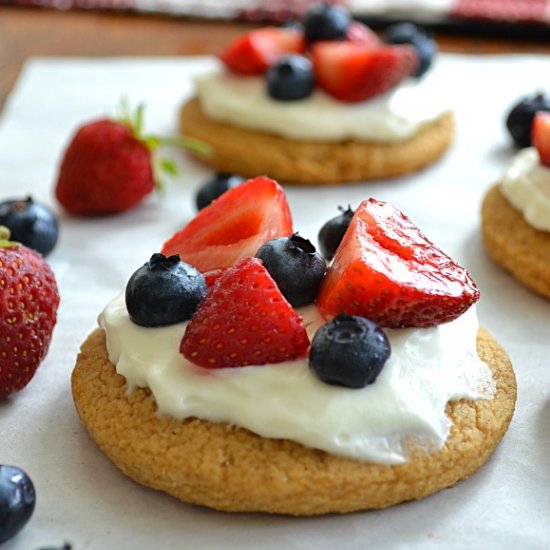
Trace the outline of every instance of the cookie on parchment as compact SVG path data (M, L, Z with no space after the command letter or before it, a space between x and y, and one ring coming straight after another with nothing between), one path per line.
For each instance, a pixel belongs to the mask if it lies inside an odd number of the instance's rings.
M482 205L482 231L485 247L492 259L527 287L550 299L550 232L538 230L527 223L521 213L512 206L502 193L499 185L495 185L487 192Z
M180 114L180 129L184 135L198 139L211 146L211 155L197 155L198 159L209 164L218 171L238 174L245 177L253 177L264 174L282 183L314 185L357 182L367 180L393 177L417 171L435 162L448 148L454 136L454 119L450 112L424 127L410 138L397 142L382 143L353 140L334 142L295 140L239 127L211 119L203 113L198 98L193 98L183 105Z
M515 407L516 385L513 369L505 352L487 332L481 329L478 336L478 354L491 367L496 383L496 393L491 400L461 401L448 403L447 413L453 424L448 440L441 450L430 454L415 450L406 464L388 466L339 457L286 440L263 438L245 429L222 423L214 423L193 418L182 420L157 415L155 401L149 390L136 388L128 395L124 379L108 360L104 332L98 329L84 342L72 375L72 392L80 418L99 447L126 475L143 485L166 492L187 503L207 506L222 511L252 511L298 515L313 515L382 508L404 501L422 498L470 476L488 459L508 428Z

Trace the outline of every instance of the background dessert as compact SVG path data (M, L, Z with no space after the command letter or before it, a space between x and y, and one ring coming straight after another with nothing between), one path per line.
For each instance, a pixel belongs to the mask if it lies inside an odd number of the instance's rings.
M343 183L392 177L417 171L433 163L447 150L454 136L454 124L443 81L436 79L437 67L432 66L436 56L436 44L423 29L407 24L391 26L381 38L363 24L353 20L344 8L325 4L311 8L294 26L266 27L251 31L236 39L220 52L220 67L196 79L196 97L186 101L181 111L180 126L185 135L201 139L212 147L211 156L201 159L217 169L250 177L265 174L284 183L320 184Z
M533 144L521 150L517 153L503 173L500 183L491 188L483 201L482 210L482 226L485 245L489 254L496 262L526 286L545 297L550 298L550 126L550 113L540 112L535 115L532 125ZM522 141L521 145L529 145L528 141Z

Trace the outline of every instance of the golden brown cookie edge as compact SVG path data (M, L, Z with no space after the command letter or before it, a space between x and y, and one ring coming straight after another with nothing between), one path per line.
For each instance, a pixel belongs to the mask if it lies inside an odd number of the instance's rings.
M550 299L550 232L546 232L535 229L526 222L521 213L512 206L502 193L499 183L490 188L483 199L481 211L483 241L488 254L495 262L528 288Z
M212 154L208 156L190 154L219 171L234 173L246 177L266 175L282 183L310 185L353 183L368 180L394 177L418 171L434 162L449 148L454 136L454 117L449 111L432 123L427 125L410 138L396 143L380 143L352 140L337 142L325 142L289 139L266 133L251 130L216 121L203 114L199 101L196 97L186 102L180 110L180 128L183 134L203 141L212 148Z
M470 476L486 461L508 428L514 410L516 395L515 377L509 359L497 342L484 330L480 330L477 343L480 356L491 366L497 386L496 396L490 400L452 402L448 406L448 415L454 423L445 447L432 455L417 450L406 464L394 466L364 463L308 448L291 441L262 438L244 429L225 424L192 419L182 421L156 414L154 400L148 390L135 389L127 395L124 378L116 373L114 367L108 360L103 330L98 329L84 342L72 375L72 392L79 416L98 446L125 474L140 484L164 491L187 503L202 505L225 511L254 511L295 515L313 515L383 508L408 500L420 499Z

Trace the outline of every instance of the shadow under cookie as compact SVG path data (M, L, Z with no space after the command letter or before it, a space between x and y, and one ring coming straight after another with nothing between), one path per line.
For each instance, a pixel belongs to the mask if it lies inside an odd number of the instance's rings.
M497 183L490 189L484 198L481 211L483 240L488 254L494 261L527 287L550 299L550 232L541 231L534 228L525 221L521 213L512 206L500 191L500 187Z
M220 171L238 174L245 177L266 175L282 183L293 184L309 184L313 185L357 182L374 179L388 178L415 172L435 162L450 147L454 134L454 116L448 112L435 121L425 126L410 138L397 142L380 143L354 140L331 142L307 140L295 140L239 127L211 119L203 113L198 98L193 98L182 106L180 114L180 129L184 135L198 139L209 145L212 150L209 156L194 155L200 160Z
M313 515L382 508L408 500L420 499L470 476L488 459L508 428L515 407L516 385L513 369L505 352L487 332L481 329L478 336L478 353L491 369L497 386L493 399L449 402L446 411L453 424L447 442L441 450L431 453L416 449L405 464L388 466L343 458L287 440L263 438L245 429L223 423L215 423L194 418L183 420L157 414L155 401L149 390L136 388L128 394L124 378L116 373L114 365L108 360L104 331L98 329L84 342L72 375L72 391L79 417L99 447L126 475L143 485L166 492L187 503L207 506L221 511L262 512L296 515Z

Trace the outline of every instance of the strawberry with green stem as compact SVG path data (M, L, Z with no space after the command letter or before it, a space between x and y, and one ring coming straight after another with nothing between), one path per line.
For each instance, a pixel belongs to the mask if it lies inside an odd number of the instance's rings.
M9 232L5 227L0 226L0 399L20 390L28 384L47 353L56 321L59 302L59 295L55 278L51 269L40 254L16 242L10 241Z
M141 105L132 113L127 104L123 103L120 117L116 119L103 118L84 124L79 128L66 149L60 167L55 190L56 197L62 206L73 215L91 216L115 214L129 209L137 205L156 188L161 187L161 173L175 174L176 170L174 163L170 160L157 157L156 152L160 146L167 145L183 146L203 154L209 153L207 147L199 141L187 137L165 138L145 134L143 128L144 105Z

